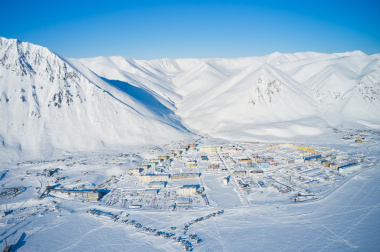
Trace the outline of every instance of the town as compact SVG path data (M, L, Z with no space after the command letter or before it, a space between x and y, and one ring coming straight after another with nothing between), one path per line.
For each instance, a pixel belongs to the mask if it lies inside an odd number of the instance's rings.
M28 219L44 216L52 212L61 213L64 209L65 202L77 202L83 204L93 216L104 216L111 220L131 225L141 232L173 240L182 245L185 250L192 250L194 246L200 246L205 240L196 233L187 233L188 227L193 223L219 215L234 208L265 205L301 204L320 200L327 196L355 174L378 163L378 159L355 151L342 150L329 146L283 143L272 144L255 142L220 143L202 137L193 143L182 142L169 144L162 147L151 146L138 153L102 154L72 156L51 160L18 162L13 170L6 170L1 174L3 187L0 196L1 203L0 226L16 225ZM152 212L199 212L210 211L210 213L193 221L162 230L158 228L145 226L130 218L143 211ZM343 139L353 146L365 145L367 140L359 141L355 138ZM8 202L16 199L20 202L29 202L16 207Z

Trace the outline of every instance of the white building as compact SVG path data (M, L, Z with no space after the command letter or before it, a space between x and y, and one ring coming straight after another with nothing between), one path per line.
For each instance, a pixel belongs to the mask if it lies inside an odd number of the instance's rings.
M139 177L139 180L143 182L144 181L168 181L169 179L169 175L167 174L145 174L147 175L143 175Z
M357 171L361 169L361 165L356 163L352 163L348 164L338 167L338 172L341 174L346 175L344 174L349 174Z
M164 181L152 181L148 184L148 188L154 189L158 189L165 188L166 184L166 182Z
M176 200L176 204L179 205L188 205L192 203L191 199L190 198L186 198L182 197L183 198L179 198Z

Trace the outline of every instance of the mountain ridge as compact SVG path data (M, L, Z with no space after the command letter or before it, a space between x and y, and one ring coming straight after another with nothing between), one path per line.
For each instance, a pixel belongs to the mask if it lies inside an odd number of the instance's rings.
M325 134L333 128L346 126L380 128L380 54L367 55L359 51L329 54L311 52L288 54L274 53L266 56L237 58L174 59L138 60L120 56L73 59L55 53L44 47L0 37L0 116L5 119L0 125L0 150L14 149L18 154L25 153L32 155L50 155L54 150L65 151L97 150L107 148L119 148L141 144L158 144L203 135L230 140L255 140L271 136L284 138Z

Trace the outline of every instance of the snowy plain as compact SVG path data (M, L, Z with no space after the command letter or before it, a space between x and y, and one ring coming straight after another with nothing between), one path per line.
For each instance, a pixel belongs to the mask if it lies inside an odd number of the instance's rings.
M184 250L182 245L170 239L165 239L123 223L121 219L129 219L148 227L186 237L182 232L183 225L197 218L222 210L225 214L191 225L187 233L196 235L202 239L203 243L193 245L194 251L274 251L377 251L380 245L377 235L379 224L380 209L379 162L364 167L358 172L343 178L317 200L296 203L289 201L290 193L273 201L273 195L264 194L256 204L255 199L248 205L240 199L233 184L223 185L220 175L204 172L203 178L210 205L178 209L174 211L152 208L148 206L141 209L131 209L117 205L109 205L104 199L98 202L88 202L79 197L63 196L53 194L38 200L39 195L47 184L53 184L57 177L65 178L59 182L65 186L91 188L106 181L112 176L118 177L127 174L129 167L143 158L143 154L149 156L151 152L145 151L138 154L132 158L120 158L120 155L101 153L67 157L61 160L46 160L42 163L27 162L3 166L1 177L2 188L21 187L27 190L13 198L0 197L2 210L8 209L11 213L2 219L0 224L3 247L5 238L20 251L136 251L179 251ZM333 148L351 152L364 153L372 157L380 158L379 135L370 144L357 145L341 140L341 144L335 143ZM116 221L104 216L95 216L88 213L92 208L121 216L129 215ZM52 167L63 169L52 178L37 177L37 173ZM122 181L106 187L112 190L128 186ZM178 229L172 231L172 226ZM166 146L170 149L175 146Z

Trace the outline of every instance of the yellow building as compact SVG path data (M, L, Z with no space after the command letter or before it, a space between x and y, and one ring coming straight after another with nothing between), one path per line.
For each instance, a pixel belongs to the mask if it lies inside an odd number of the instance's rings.
M97 202L100 197L100 196L99 192L88 192L87 195L87 200L90 201Z
M128 171L132 174L138 174L142 172L144 170L140 168L134 168L136 169L131 169Z
M230 154L237 153L241 153L244 151L240 149L235 149L237 148L233 149L229 149L225 151Z
M179 194L192 194L196 193L196 191L197 187L195 186L186 185L179 188Z
M234 171L232 174L233 177L240 177L245 176L246 172L244 171Z
M208 146L204 147L202 147L198 150L201 152L212 152L216 153L216 152L221 150L221 147L219 146L214 147Z
M195 159L194 161L187 161L187 166L189 167L193 167L191 168L197 167Z
M249 163L253 161L250 159L238 159L238 162L241 163Z

